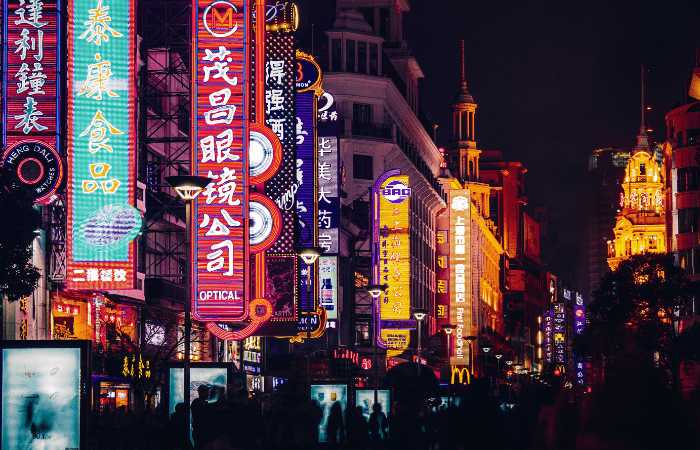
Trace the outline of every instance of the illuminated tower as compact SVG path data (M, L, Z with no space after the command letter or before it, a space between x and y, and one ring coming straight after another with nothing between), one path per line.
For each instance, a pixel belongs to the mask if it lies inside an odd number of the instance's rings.
M608 263L613 271L620 261L630 256L647 252L658 253L666 253L665 187L665 173L663 161L656 158L656 153L650 147L644 121L644 110L643 67L642 69L642 120L636 145L626 167L624 181L622 185L623 191L620 195L619 205L621 209L618 214L614 231L614 240L608 241Z
M481 151L476 148L475 129L475 112L477 105L467 89L465 74L464 41L462 41L462 79L460 89L454 98L451 106L453 118L453 133L451 145L446 156L451 171L463 182L474 182L479 180L479 155Z

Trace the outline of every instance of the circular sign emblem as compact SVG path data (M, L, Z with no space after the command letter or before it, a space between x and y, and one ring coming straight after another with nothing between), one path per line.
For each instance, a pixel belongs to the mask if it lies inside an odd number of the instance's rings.
M383 197L388 201L393 204L400 204L404 202L408 197L411 193L411 189L406 186L403 182L396 180L388 183L382 191Z
M320 68L313 58L314 57L297 50L296 57L295 85L298 92L304 92L312 89L316 89L321 83L321 75L322 73Z
M30 190L36 202L49 205L56 197L55 193L61 183L63 176L63 163L60 157L52 147L44 143L29 141L22 141L13 145L4 155L2 164L3 168L15 174L18 182Z

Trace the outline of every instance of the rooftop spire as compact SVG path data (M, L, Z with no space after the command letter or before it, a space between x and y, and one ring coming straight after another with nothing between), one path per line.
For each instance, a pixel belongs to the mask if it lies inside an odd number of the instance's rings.
M459 91L455 96L453 102L455 104L470 103L474 103L474 99L469 93L467 89L467 85L465 71L465 49L464 40L461 40L462 47L462 51L461 55L462 59L462 74L461 87Z
M640 132L637 138L637 144L635 148L636 151L644 151L649 152L650 150L649 140L646 133L645 118L644 76L644 67L642 64L641 69L641 119Z

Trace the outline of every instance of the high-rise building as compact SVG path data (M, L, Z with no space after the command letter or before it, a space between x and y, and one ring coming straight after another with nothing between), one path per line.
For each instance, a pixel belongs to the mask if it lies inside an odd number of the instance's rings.
M669 222L671 229L669 233L678 255L678 262L694 280L700 279L700 244L698 240L698 207L700 195L700 151L700 101L690 95L693 80L700 76L700 48L696 52L696 60L693 72L687 80L683 104L671 110L666 116L668 142L664 145L665 151L672 150L673 164L672 202L672 218Z

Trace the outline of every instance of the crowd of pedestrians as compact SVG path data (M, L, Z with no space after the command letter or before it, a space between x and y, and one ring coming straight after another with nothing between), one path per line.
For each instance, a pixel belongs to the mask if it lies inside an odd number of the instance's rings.
M174 411L166 421L164 415L156 413L135 414L122 409L93 417L93 448L110 449L247 450L306 449L401 450L447 450L458 449L463 441L464 427L460 425L460 407L442 405L436 410L425 403L409 402L394 402L389 411L383 411L381 405L375 404L368 420L361 407L348 407L344 412L340 402L332 403L325 428L325 438L319 443L319 427L325 414L317 402L306 400L291 392L276 394L266 401L264 407L257 395L249 395L247 390L230 391L227 397L223 387L201 385L191 405L192 432L190 437L187 425L187 409L183 402L175 405Z

